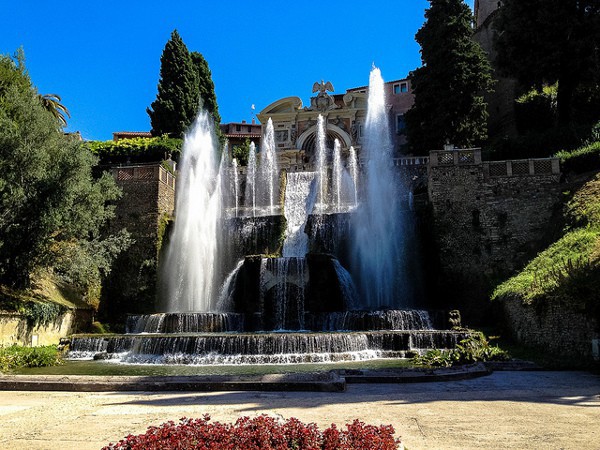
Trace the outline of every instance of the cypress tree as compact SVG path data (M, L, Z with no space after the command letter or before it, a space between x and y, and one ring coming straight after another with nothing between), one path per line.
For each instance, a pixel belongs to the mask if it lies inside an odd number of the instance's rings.
M489 91L492 82L490 65L482 49L472 38L472 28L473 16L469 7L461 0L429 0L430 6L425 12L426 21L414 37L421 47L422 66L410 73L410 77L413 91L415 95L415 103L406 115L407 132L409 144L414 153L423 154L432 149L439 149L447 142L460 146L466 147L478 144L487 137L487 113L483 93Z
M210 69L207 62L201 53L193 51L195 52L191 52L191 58L197 74L199 82L199 95L204 109L212 116L215 123L215 127L217 130L221 119L218 110L218 106Z
M174 30L161 55L160 79L158 85L158 93L156 99L147 110L151 121L151 132L153 136L160 136L166 134L173 137L181 137L193 121L197 113L199 104L199 84L197 72L189 52L178 32Z

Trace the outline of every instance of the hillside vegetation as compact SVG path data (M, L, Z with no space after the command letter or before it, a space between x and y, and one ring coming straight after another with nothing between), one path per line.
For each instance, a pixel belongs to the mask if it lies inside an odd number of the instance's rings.
M566 203L564 211L565 226L563 236L539 254L518 274L497 287L492 296L493 301L504 298L520 298L525 304L534 305L551 300L557 300L572 309L600 318L600 173L596 173L572 193L570 200Z

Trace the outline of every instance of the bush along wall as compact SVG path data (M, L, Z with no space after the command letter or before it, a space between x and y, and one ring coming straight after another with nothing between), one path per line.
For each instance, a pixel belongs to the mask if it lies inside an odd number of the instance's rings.
M107 141L91 141L86 143L90 150L100 158L100 164L105 165L131 163L156 162L168 159L169 157L178 162L182 147L182 140L173 138L163 137L153 137L151 138L141 138L123 139L116 141L111 140Z

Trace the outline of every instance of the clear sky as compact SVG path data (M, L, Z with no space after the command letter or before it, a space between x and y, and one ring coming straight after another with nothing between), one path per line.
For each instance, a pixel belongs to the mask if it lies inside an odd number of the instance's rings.
M150 125L146 109L156 97L161 53L173 29L177 29L189 49L203 54L212 71L222 122L251 121L253 104L257 113L274 101L287 96L299 96L308 106L313 82L322 80L331 81L337 93L368 84L369 72L373 62L379 67L386 81L403 78L420 64L419 47L413 37L424 21L424 12L429 4L427 0L378 0L362 1L344 0L289 2L270 0L244 1L176 1L71 1L22 0L4 2L0 16L0 53L12 55L18 47L24 47L28 71L39 92L59 94L71 114L66 131L80 131L85 139L111 140L113 131L149 131ZM473 8L473 0L466 2Z

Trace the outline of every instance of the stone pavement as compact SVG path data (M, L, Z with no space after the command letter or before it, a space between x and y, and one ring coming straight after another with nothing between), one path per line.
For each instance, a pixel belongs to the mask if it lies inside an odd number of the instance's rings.
M148 426L183 417L198 417L207 413L215 420L231 422L244 415L252 416L264 413L288 418L294 416L305 422L314 422L323 428L333 423L342 425L358 418L371 424L392 424L408 449L490 449L494 448L543 449L600 449L600 376L584 372L515 372L507 371L467 380L421 383L348 384L345 392L74 392L0 391L0 449L98 449L127 435L143 433Z

